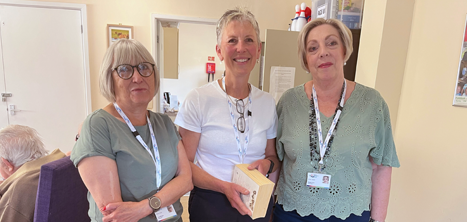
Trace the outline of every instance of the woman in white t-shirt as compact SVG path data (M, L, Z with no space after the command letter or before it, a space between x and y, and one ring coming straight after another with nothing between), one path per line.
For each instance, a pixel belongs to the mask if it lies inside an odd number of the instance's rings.
M278 167L279 163L275 149L275 143L277 124L277 117L275 109L275 102L271 95L260 90L248 83L250 73L261 55L261 43L259 37L259 27L252 13L244 9L238 8L226 12L220 19L217 26L217 40L216 51L220 60L225 62L225 77L198 88L189 93L181 107L175 122L180 128L180 132L193 172L193 180L195 187L190 196L189 205L190 221L252 221L249 216L251 212L240 199L240 195L250 193L244 188L231 182L234 165L243 163L250 164L249 169L257 169L264 175L275 171ZM269 221L272 205L271 200L266 217L254 221Z

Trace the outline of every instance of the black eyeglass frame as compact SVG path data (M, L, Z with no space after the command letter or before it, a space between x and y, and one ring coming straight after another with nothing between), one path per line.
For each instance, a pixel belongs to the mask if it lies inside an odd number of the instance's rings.
M118 76L123 79L126 80L131 79L133 77L134 71L135 68L142 77L148 77L152 75L155 71L155 64L153 64L149 62L143 62L141 63L140 63L135 66L133 66L129 64L121 64L116 67L117 68L112 69L112 71L116 71ZM127 78L123 78L119 72L118 73L118 68L121 66L128 66L132 67L131 75ZM149 64L151 65L153 69L151 73L150 74L146 76L142 74L140 70L138 69L139 65L143 64L145 63Z
M237 120L237 130L238 128L239 132L244 133L245 131L245 124L246 124L244 116L244 105L243 100L236 99L236 109L240 116ZM239 110L239 106L240 108L242 110ZM241 101L241 105L239 104ZM243 127L240 127L241 126Z

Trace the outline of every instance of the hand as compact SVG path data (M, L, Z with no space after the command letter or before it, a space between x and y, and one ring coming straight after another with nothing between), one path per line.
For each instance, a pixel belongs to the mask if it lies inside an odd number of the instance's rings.
M152 211L148 205L147 201L143 201L139 202L122 202L110 203L105 206L101 211L104 215L103 222L120 222L118 221L127 222L136 222L145 217L149 215ZM143 204L146 203L146 205Z
M260 159L250 164L248 167L249 170L257 169L258 171L264 175L266 175L269 170L270 164L271 164L270 160L266 159Z
M226 196L231 204L232 207L236 209L242 215L252 215L251 211L247 208L240 198L240 194L248 195L249 191L241 186L233 183L225 182L225 186L223 190L223 192Z

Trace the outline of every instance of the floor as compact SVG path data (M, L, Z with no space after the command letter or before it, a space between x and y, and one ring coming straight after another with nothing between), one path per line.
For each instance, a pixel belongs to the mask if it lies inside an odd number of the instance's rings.
M180 201L181 201L183 208L183 212L182 216L183 222L189 222L188 205L188 200L189 196L182 196Z

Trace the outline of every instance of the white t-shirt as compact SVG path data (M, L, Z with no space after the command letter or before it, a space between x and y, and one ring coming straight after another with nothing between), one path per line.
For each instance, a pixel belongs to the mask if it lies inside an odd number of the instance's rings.
M188 94L180 109L174 123L181 127L194 132L201 133L199 142L195 157L197 165L211 175L224 181L230 182L232 178L232 172L235 164L241 163L227 100L226 94L219 85L216 80L210 83L195 89ZM248 116L245 111L245 118L249 118L249 131L250 139L245 158L243 163L251 163L257 160L265 157L266 140L276 138L277 128L277 116L275 106L275 101L271 95L253 86L251 88L251 107L248 103L248 97L243 101L246 105L246 110L250 110L252 116ZM235 99L231 97L234 102L232 109L236 121L240 114L237 113L235 105ZM239 133L242 147L244 143L244 135Z

